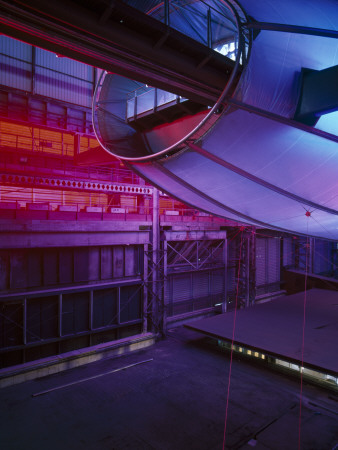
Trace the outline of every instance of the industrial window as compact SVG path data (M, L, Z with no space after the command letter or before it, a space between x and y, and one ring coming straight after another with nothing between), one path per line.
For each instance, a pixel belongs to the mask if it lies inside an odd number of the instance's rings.
M142 291L141 286L137 285L135 286L125 286L120 288L120 319L121 323L141 319L142 315Z
M77 292L79 293L63 294L62 299L62 335L66 335L75 334L89 329L89 292Z
M23 343L23 309L22 304L9 304L0 304L0 348L4 348L19 345Z
M118 288L112 288L110 289L96 290L93 294L93 327L94 329L111 326L117 323L117 310Z
M26 338L28 343L54 338L58 337L58 296L49 296L47 297L31 298L27 300L27 323Z

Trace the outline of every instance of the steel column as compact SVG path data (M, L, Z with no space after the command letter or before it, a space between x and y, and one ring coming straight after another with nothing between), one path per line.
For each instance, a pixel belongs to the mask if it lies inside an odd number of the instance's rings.
M146 333L148 329L148 300L149 298L148 293L147 282L149 275L148 270L149 272L148 255L147 257L149 245L148 244L144 244L143 267L143 322L142 333Z
M163 259L164 257L163 264L163 310L162 314L163 328L163 333L166 334L167 326L167 310L168 284L168 280L167 276L168 272L167 263L167 241L164 237L163 244Z
M152 253L153 275L153 285L152 289L153 293L152 304L153 326L155 325L157 329L154 331L159 331L158 326L160 324L159 309L159 279L160 273L158 265L159 261L160 247L159 218L159 193L158 189L154 188L153 193L153 200L152 235Z
M223 250L224 271L224 298L222 304L222 313L228 312L227 311L227 289L228 289L227 285L227 281L228 261L228 252L227 239L228 238L224 239ZM210 281L210 277L209 275L209 279Z

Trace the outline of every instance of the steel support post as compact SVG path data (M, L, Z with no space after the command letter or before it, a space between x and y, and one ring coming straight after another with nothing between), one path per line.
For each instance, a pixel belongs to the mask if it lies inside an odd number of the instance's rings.
M247 309L250 305L250 234L246 233L245 233L243 246L245 250L244 258L245 276L245 306Z
M23 334L23 344L26 345L27 343L27 300L26 297L23 301L23 330L22 328Z
M170 19L169 4L169 0L164 0L164 22L166 26L169 26L170 24Z
M307 253L308 258L307 267L307 272L309 273L313 273L314 271L314 261L315 249L316 239L314 238L309 238L308 241L308 246L307 250L308 254Z
M162 314L163 314L162 318L163 330L162 330L164 334L166 334L167 324L167 311L168 289L168 282L167 275L168 271L167 266L167 241L168 240L164 239L163 244L163 310Z
M161 323L159 304L159 281L160 273L158 265L159 263L160 247L159 212L159 192L157 188L153 188L153 209L152 232L152 254L153 276L153 286L152 307L153 325L158 329L154 331L160 331L160 321Z
M62 335L62 294L59 294L58 299L58 336L61 337Z
M212 25L211 16L211 12L210 7L207 12L207 42L208 48L212 49Z
M117 309L116 313L117 319L117 324L120 325L121 321L121 287L119 286L117 290Z
M147 284L146 280L148 280L149 274L148 254L149 246L148 244L144 244L143 268L143 323L142 332L146 334L148 327L148 291Z
M89 303L89 329L92 330L93 330L93 290L90 290L89 296L90 294Z
M227 284L228 270L228 254L227 237L224 241L223 248L223 252L224 272L224 296L222 304L222 313L225 313L227 310L227 292L228 288Z
M249 304L250 306L254 305L255 301L256 293L256 236L255 229L252 229L249 236Z

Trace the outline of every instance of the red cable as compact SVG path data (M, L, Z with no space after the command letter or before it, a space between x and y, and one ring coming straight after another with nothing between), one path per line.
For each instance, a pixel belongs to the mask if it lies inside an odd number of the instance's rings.
M227 395L226 406L225 423L224 427L223 446L223 450L225 449L226 436L226 432L228 412L229 396L230 391L231 373L232 369L233 351L235 332L236 318L238 298L239 286L240 273L241 261L242 250L243 236L243 232L244 230L242 228L240 247L239 264L238 268L237 281L237 287L235 303L235 308L233 326L233 330L231 348L230 362L228 382Z

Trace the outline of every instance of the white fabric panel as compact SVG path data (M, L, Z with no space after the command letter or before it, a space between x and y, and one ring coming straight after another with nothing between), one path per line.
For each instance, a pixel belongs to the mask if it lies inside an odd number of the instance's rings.
M255 218L251 222L255 224L255 220L260 222L269 223L272 228L284 229L293 232L338 240L338 216L330 214L317 210L313 212L310 217L305 216L306 206L267 189L228 170L197 154L191 153L186 153L166 163L166 167L177 176L201 192L207 192L210 197L232 209L238 211L238 217L234 214L230 214L226 211L214 206L211 202L198 196L198 194L181 186L179 182L173 181L166 175L159 171L156 167L148 165L139 165L140 171L154 183L164 187L174 196L180 198L184 203L197 205L202 209L233 219L247 222L251 220L240 219L244 215Z
M244 111L238 110L230 114L223 116L213 130L201 145L211 153L240 168L268 182L304 198L338 210L338 143L326 139L257 115Z
M186 203L217 215L247 223L258 224L297 233L338 240L338 215L307 206L307 202L312 202L338 211L338 143L291 126L238 109L223 115L203 141L197 144L219 158L261 179L263 183L259 183L235 172L193 151L186 151L166 160L163 171L156 163L135 164L136 169L154 184ZM321 70L338 64L338 39L292 33L262 30L254 39L248 65L243 74L235 94L236 100L290 119L294 116L300 87L299 78L302 68ZM244 9L254 20L338 31L338 0L240 0ZM167 126L161 135L157 131L147 133L151 147L155 149L165 142L175 140L183 129L183 125L174 129ZM317 128L338 135L337 112L322 117L318 122ZM264 182L268 183L304 199L304 205L287 195L273 191ZM198 32L198 20L191 14L191 29ZM310 209L311 214L308 218L304 213Z
M236 174L225 168L195 153L186 153L167 162L166 166L170 171L202 192L208 192L209 196L242 214L252 217L259 221L267 222L276 227L293 230L306 234L310 228L315 235L322 236L328 233L328 227L332 229L335 223L336 229L331 231L331 235L338 237L338 217L318 210L314 212L310 218L305 216L306 206L268 189Z
M270 112L290 118L294 116L297 104L299 91L299 76L302 68L321 70L338 64L338 39L270 31L261 31L257 38L253 41L250 58L235 95L236 99L248 104Z
M155 167L150 164L134 164L133 167L142 175L153 184L161 188L170 195L181 200L186 204L192 206L219 216L226 217L233 220L250 223L249 221L246 221L235 214L230 213L224 206L224 208L218 207L191 190L181 185L179 182L172 179L168 176L164 174Z
M273 22L277 23L288 24L336 30L338 29L338 9L336 0L260 0L241 0L240 3L248 15L252 17L257 21Z

